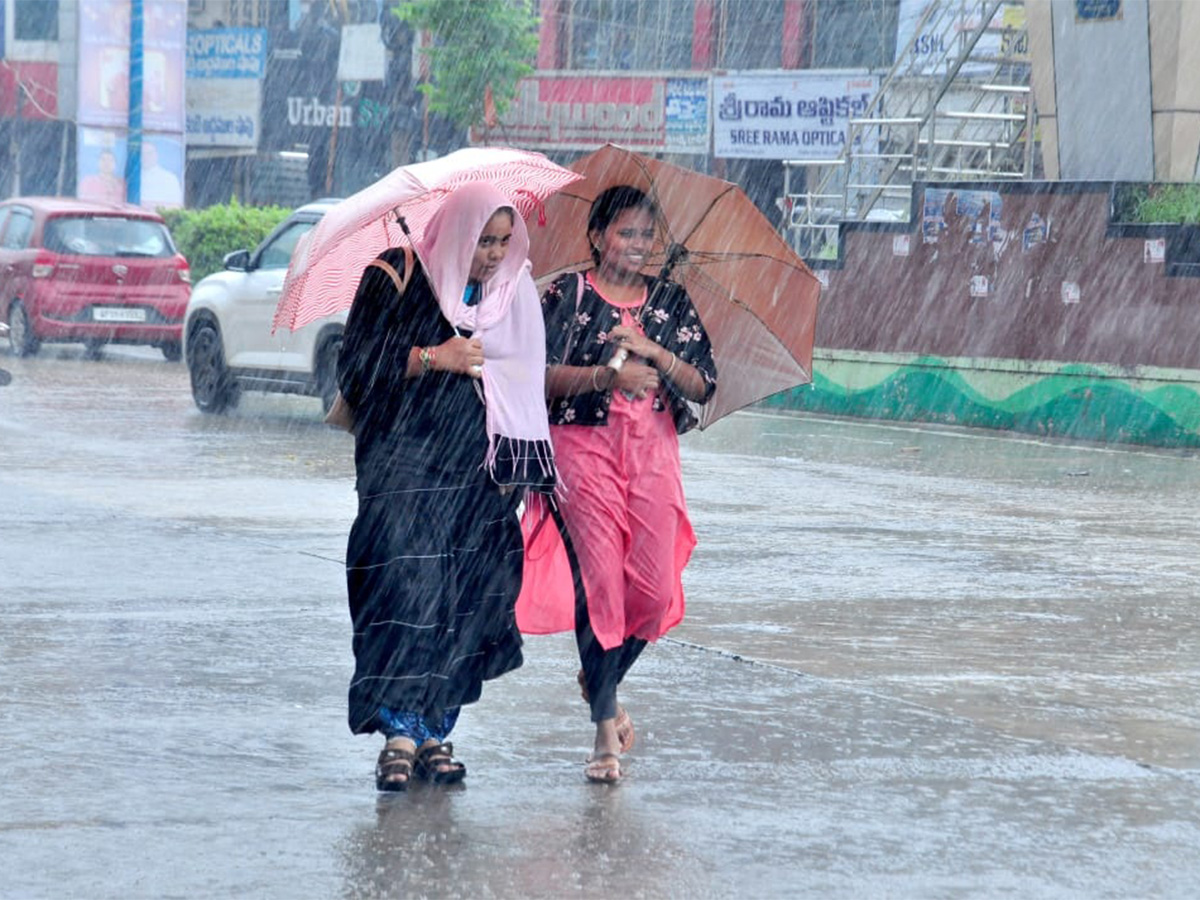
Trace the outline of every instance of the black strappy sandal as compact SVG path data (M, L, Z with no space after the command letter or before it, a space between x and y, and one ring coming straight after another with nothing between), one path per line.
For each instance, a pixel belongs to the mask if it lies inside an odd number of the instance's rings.
M376 787L379 792L401 792L406 790L413 776L414 766L414 754L410 751L398 748L390 748L385 746L378 758L375 770ZM404 776L403 780L398 780L398 776Z
M432 743L418 749L415 760L415 772L417 777L435 784L447 785L460 782L466 777L466 766L453 758L453 745L449 742L445 743ZM441 769L447 765L453 766L449 769Z

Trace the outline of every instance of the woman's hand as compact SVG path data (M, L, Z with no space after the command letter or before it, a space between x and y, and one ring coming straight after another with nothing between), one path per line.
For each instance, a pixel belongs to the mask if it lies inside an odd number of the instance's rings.
M434 365L435 369L467 375L474 378L481 378L484 359L482 345L480 339L454 336L436 348Z
M608 333L608 342L620 349L625 349L632 355L639 356L651 364L660 368L669 358L669 352L636 329L630 326L621 325L613 328Z
M659 360L668 357L668 351L633 327L622 325L609 330L608 341L618 348L628 351L630 356L618 371L615 386L640 399L655 393L661 385ZM640 360L645 360L649 365L645 364Z
M614 387L623 390L639 399L643 399L657 391L661 384L659 373L654 367L631 361L627 361L618 371Z

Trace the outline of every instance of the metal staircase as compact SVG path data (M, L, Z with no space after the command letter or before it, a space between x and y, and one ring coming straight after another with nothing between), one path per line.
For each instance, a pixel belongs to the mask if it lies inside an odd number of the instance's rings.
M845 220L907 221L909 215L914 181L1031 179L1039 162L1033 138L1036 120L1032 96L1023 0L931 0L914 30L914 38L889 71L864 114L850 121L846 145L837 160L784 160L784 186L787 214L786 237L799 254L810 259L836 256L838 223Z

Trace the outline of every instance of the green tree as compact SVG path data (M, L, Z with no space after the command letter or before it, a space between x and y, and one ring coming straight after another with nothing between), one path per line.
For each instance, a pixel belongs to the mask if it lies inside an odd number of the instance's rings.
M431 59L431 82L420 87L429 99L429 108L463 129L483 123L485 112L485 96L489 86L497 114L502 114L514 98L517 81L534 71L530 64L538 49L537 23L532 0L411 0L393 9L398 17L416 29L431 32L434 45L421 51Z

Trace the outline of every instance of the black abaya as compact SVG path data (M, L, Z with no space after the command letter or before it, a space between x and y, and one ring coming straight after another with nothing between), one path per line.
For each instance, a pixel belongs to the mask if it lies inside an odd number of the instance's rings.
M405 372L411 348L438 346L453 335L419 266L402 298L385 272L370 266L361 283L346 326L339 364L339 387L355 414L358 514L348 538L347 571L355 666L349 693L349 726L356 734L378 730L379 707L440 719L444 711L479 699L483 682L522 665L521 641L513 609L521 584L523 544L516 509L521 491L502 495L483 465L487 444L484 408L470 376L437 371L406 379ZM380 257L402 270L404 256L397 250Z

